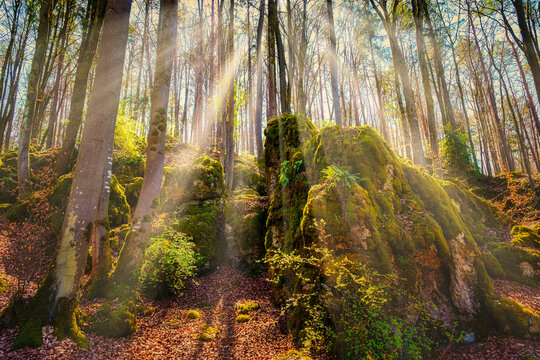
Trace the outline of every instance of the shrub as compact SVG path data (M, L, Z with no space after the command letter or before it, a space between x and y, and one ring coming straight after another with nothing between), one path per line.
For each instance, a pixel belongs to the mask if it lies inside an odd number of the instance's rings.
M381 275L357 262L353 262L346 258L337 258L330 249L315 247L304 248L303 253L275 251L268 257L270 267L276 271L275 276L272 280L275 285L285 282L292 284L294 288L287 301L287 307L290 311L289 325L297 337L302 348L308 352L317 352L323 349L331 349L332 355L338 358L370 358L374 359L419 358L431 350L434 341L433 337L440 334L441 325L432 320L426 306L398 289L394 277L387 275ZM398 313L397 307L404 311ZM407 309L402 309L405 302Z
M194 319L199 319L201 316L199 312L194 310L191 310L187 312L186 317L189 319L196 320Z
M161 297L171 294L177 295L184 288L184 280L188 277L192 275L195 269L196 254L193 248L193 244L185 234L166 228L163 233L155 236L151 239L151 244L146 251L145 257L141 271L140 282L141 290L148 295L156 297Z
M237 313L240 314L247 314L250 312L260 309L260 304L254 301L247 301L247 302L240 304L237 307Z
M239 323L245 323L250 321L251 317L249 315L241 314L236 317L236 322Z

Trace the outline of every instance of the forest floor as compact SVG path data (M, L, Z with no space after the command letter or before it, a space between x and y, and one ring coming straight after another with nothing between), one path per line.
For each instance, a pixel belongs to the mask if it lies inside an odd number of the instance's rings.
M26 348L11 352L10 347L17 333L17 329L0 329L0 359L214 359L279 359L281 355L295 349L292 339L287 333L284 319L279 308L273 304L270 295L270 285L264 276L252 278L226 264L212 273L189 280L182 296L158 301L148 301L144 304L155 309L150 316L138 318L138 330L131 337L116 339L107 339L94 334L87 334L93 345L90 349L82 349L69 339L57 340L50 325L43 329L43 347L35 349ZM27 297L34 293L40 278L44 275L51 257L42 255L49 253L55 236L37 226L25 224L15 225L0 219L0 274L13 286L0 292L0 312L14 295L19 279L26 285L23 292ZM439 360L477 359L494 360L522 359L527 353L540 360L540 344L524 340L490 337L485 341L467 345L453 345L439 350ZM540 307L540 289L521 285L510 281L494 280L494 287L500 295L510 298L538 311ZM237 323L235 306L249 300L259 302L260 309L251 313L251 321L241 324ZM101 302L82 301L81 308L85 313L96 312ZM217 330L212 341L204 342L197 338L209 326ZM197 310L202 317L193 320L186 318L189 310Z

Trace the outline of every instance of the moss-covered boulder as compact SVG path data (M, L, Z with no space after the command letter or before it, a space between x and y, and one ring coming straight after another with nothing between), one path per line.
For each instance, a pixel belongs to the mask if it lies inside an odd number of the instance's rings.
M540 255L537 251L531 250L526 250L510 244L502 242L493 242L488 245L492 255L497 259L505 273L507 278L530 286L540 286Z
M133 181L125 185L125 191L126 199L131 208L135 208L139 197L142 186L143 178L141 177L135 177L137 178L133 178Z
M195 245L195 250L200 257L197 266L200 272L211 269L215 267L221 259L224 254L224 243L221 238L220 230L220 224L222 220L222 215L223 201L219 197L218 199L198 200L191 201L180 206L176 214L177 221L172 225L174 229L192 238Z
M184 203L191 200L202 200L218 198L224 195L225 185L223 168L220 162L205 155L195 159L193 162L168 168L164 173L165 178L161 196L162 208L169 210L174 210L179 206Z
M514 226L512 229L511 234L513 237L512 244L519 246L532 248L536 249L540 249L540 233L538 230L525 226Z
M58 236L60 234L65 211L69 198L73 176L74 174L70 173L59 177L52 189L47 196L49 202L55 210L52 214L50 220L52 229ZM114 175L112 175L110 187L108 220L111 227L117 227L128 222L130 217L130 207L126 199L124 187L118 181Z
M267 206L267 200L265 196L261 196L252 189L244 189L233 192L228 198L224 208L225 234L228 248L227 252L234 262L244 265L249 265L262 258L265 252L264 241L266 230Z
M87 317L85 320L89 323L85 326L85 330L96 333L105 337L112 338L124 337L130 335L136 331L137 327L137 307L132 303L125 305L121 305L114 308L108 303L104 303L99 309L95 315Z
M135 178L144 176L145 162L145 158L141 155L137 153L129 155L123 154L115 154L113 157L112 172L116 177L121 184L127 184L132 183Z
M476 330L476 326L489 327L488 323L477 324L474 320L482 314L501 310L494 294L489 307L478 289L478 263L482 262L476 242L492 240L485 237L486 228L504 225L489 204L454 184L436 179L424 171L399 158L373 129L367 126L342 129L336 126L324 128L318 133L307 119L286 115L269 122L264 152L265 170L270 197L265 245L269 255L269 271L271 278L278 274L279 280L274 286L274 299L296 303L289 320L289 327L295 336L310 335L301 328L308 325L314 309L325 309L333 330L341 328L340 319L347 318L342 302L336 301L346 292L340 284L341 275L329 272L326 264L336 262L358 264L395 279L393 284L406 294L398 302L400 307L416 311L413 299L420 299L429 309L429 318L448 327L457 322L464 328ZM519 308L510 306L512 313L508 317L535 317ZM305 264L287 269L287 265L298 260ZM396 316L405 319L405 315L397 310L389 310ZM322 253L330 257L328 262L317 260ZM523 323L522 334L532 335ZM311 299L302 304L301 299Z
M234 172L232 188L233 191L249 188L254 190L258 193L264 195L266 191L266 178L259 168L255 158L249 157L237 157L234 162L233 172Z

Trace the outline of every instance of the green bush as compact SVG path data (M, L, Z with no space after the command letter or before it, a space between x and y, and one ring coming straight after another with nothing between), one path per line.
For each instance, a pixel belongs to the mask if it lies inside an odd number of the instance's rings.
M146 251L145 257L141 271L140 282L141 291L148 295L159 298L171 294L178 295L180 291L184 288L184 280L188 277L192 275L195 269L196 255L193 244L185 234L166 228L164 232L156 236L151 239L151 244Z
M310 352L329 349L334 357L349 359L373 359L420 358L431 351L435 338L443 333L443 327L430 317L427 306L397 288L394 277L387 275L381 275L359 263L336 257L332 251L326 248L310 247L303 250L302 254L297 252L287 253L278 250L273 252L267 259L271 266L276 272L273 283L288 282L296 283L295 290L287 299L287 306L290 311L289 328L298 337L299 343L305 351Z

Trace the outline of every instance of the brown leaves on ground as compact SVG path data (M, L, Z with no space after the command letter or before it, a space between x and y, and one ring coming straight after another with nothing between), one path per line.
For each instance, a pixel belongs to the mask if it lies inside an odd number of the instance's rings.
M436 360L519 360L540 359L540 344L536 342L506 338L489 337L485 342L480 342L468 345L457 345L451 348ZM531 357L526 358L527 354Z
M190 281L183 297L145 303L157 309L152 315L139 318L137 332L128 338L108 339L92 334L87 335L94 346L87 350L77 347L69 338L61 341L56 339L50 326L43 329L44 346L37 349L26 348L10 353L9 348L16 334L14 329L0 331L0 358L5 359L184 359L272 359L294 348L291 337L280 331L279 320L281 311L273 305L270 296L270 286L264 278L251 278L231 267L225 266L210 274ZM235 305L250 300L260 303L260 309L250 312L251 321L241 324L237 323ZM82 311L94 312L96 307L94 303L81 303ZM209 333L214 339L208 342L199 341L198 336L204 332ZM197 310L202 316L197 319L188 319L186 315L191 310Z
M492 280L495 292L499 295L519 303L537 312L540 312L540 288L523 285L513 281L493 279Z

